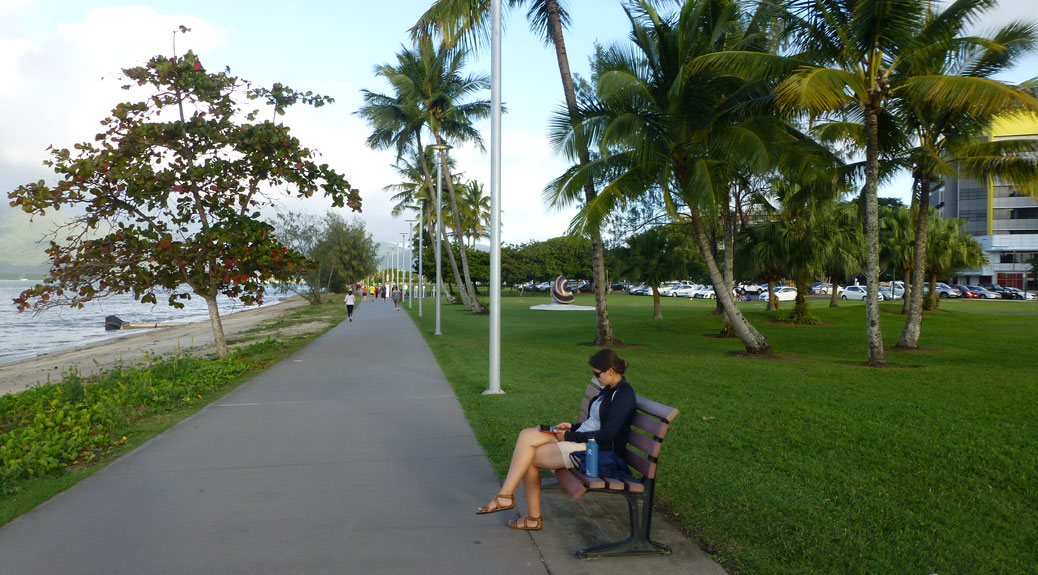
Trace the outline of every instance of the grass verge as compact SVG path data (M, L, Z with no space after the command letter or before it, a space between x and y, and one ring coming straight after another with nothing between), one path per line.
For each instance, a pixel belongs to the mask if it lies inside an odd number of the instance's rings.
M346 316L340 298L333 297L321 306L307 306L295 309L243 334L238 340L259 341L242 347L225 360L212 360L180 354L155 358L147 365L112 370L84 380L72 373L62 381L0 397L0 526L87 477L122 454L132 450L299 349L335 325Z
M712 337L721 329L721 318L709 315L714 303L664 298L662 321L652 321L652 298L611 295L608 308L617 335L630 346L617 351L632 364L628 379L639 393L681 409L662 456L657 503L694 538L705 543L733 573L760 574L870 573L971 574L1030 572L1038 562L1038 433L1037 306L1023 302L942 302L941 311L925 315L920 351L887 351L888 369L867 368L863 302L844 302L830 310L823 301L810 303L821 324L802 326L771 321L788 311L767 312L759 301L740 304L748 318L768 339L776 355L768 359L746 358L739 340ZM500 476L506 469L517 430L534 424L570 421L591 371L585 362L593 352L594 312L549 312L529 310L544 297L510 297L502 304L502 396L482 396L487 384L488 317L467 315L457 306L444 307L442 336L434 336L431 300L422 319L409 309L454 389L477 436ZM893 347L903 326L899 301L882 304L884 341ZM594 305L589 296L580 296L577 304Z

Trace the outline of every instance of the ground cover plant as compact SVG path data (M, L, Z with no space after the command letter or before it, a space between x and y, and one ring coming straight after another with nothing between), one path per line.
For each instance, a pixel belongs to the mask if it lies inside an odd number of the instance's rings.
M665 298L663 320L652 321L651 297L610 296L609 308L618 336L631 346L618 351L632 364L628 379L639 393L681 409L664 451L656 501L693 537L704 543L731 572L749 574L836 573L1025 573L1038 563L1038 526L1032 516L1038 504L1038 377L1035 338L1038 332L1038 305L1021 302L951 302L925 317L919 351L894 351L900 322L885 322L888 368L863 366L865 304L842 301L839 307L813 306L821 324L803 327L776 321L787 311L767 312L762 301L738 304L770 341L776 354L772 359L747 358L740 340L716 338L722 320L710 314L715 302ZM506 470L516 432L524 426L574 420L574 409L592 372L585 362L595 349L584 345L594 334L593 313L530 311L543 297L510 297L502 303L502 396L486 396L487 320L445 307L442 336L433 336L431 307L417 322L460 400L472 426L499 474ZM884 314L900 311L901 301L882 304ZM579 296L576 303L590 305L590 296Z
M342 319L346 314L339 297L332 297L326 304L296 309L248 333L252 338L267 333L296 335L269 337L240 348L224 359L209 359L181 353L152 358L147 364L114 369L87 379L70 372L61 381L0 397L0 526L89 475L119 455L142 443L235 388L239 384L297 350ZM288 331L293 324L311 325L316 321L325 322L324 330Z

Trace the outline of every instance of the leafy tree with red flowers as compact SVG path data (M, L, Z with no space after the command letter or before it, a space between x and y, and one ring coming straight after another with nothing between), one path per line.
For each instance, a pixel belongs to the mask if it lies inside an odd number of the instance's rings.
M23 185L8 194L11 204L34 216L69 207L76 215L55 232L47 252L51 265L49 276L14 300L20 310L65 306L82 307L86 301L129 292L142 303L156 303L161 294L172 307L183 307L182 301L197 295L207 301L218 355L226 358L228 351L216 302L220 293L249 305L263 303L265 281L291 279L310 264L303 255L282 245L260 217L260 208L273 205L278 194L304 198L321 191L337 206L360 211L361 198L341 174L315 160L317 152L302 146L283 123L256 120L260 110L245 111L259 101L271 106L276 119L293 103L321 106L333 99L275 84L271 89L257 88L229 72L208 73L194 53L188 52L182 57L155 56L144 66L125 69L126 90L145 88L149 93L146 99L117 105L93 141L75 145L73 150L50 148L50 159L44 162L59 178L53 186L44 181Z

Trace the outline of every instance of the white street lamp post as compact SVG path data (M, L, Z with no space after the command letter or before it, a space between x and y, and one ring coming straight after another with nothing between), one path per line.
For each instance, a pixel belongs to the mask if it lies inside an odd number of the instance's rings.
M446 144L435 144L428 147L438 151L436 197L436 220L435 249L436 271L436 284L434 289L436 310L434 335L441 335L441 304L442 278L441 264L442 224L442 173L443 153L453 147Z
M424 289L423 260L423 238L424 216L425 203L423 199L420 214L418 219L419 255L419 278L418 278L420 287L419 308L418 316L423 318L423 311L422 306L425 295Z
M502 114L501 99L501 0L492 0L491 7L491 133L491 229L490 284L489 384L484 394L503 394L500 383L500 354L501 270L500 217L501 193L501 118Z
M409 302L411 298L411 276L410 271L411 267L410 263L409 252L407 245L407 238L410 232L401 232L402 240L402 248L401 255L402 263L407 266L405 275L404 269L401 268L402 277L401 279L406 282L407 289L406 292Z

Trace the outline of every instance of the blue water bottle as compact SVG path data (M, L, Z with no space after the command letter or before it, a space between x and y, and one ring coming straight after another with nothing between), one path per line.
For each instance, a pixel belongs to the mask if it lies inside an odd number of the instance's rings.
M598 476L599 447L595 439L593 437L588 439L586 446L586 474L588 477L597 478Z

